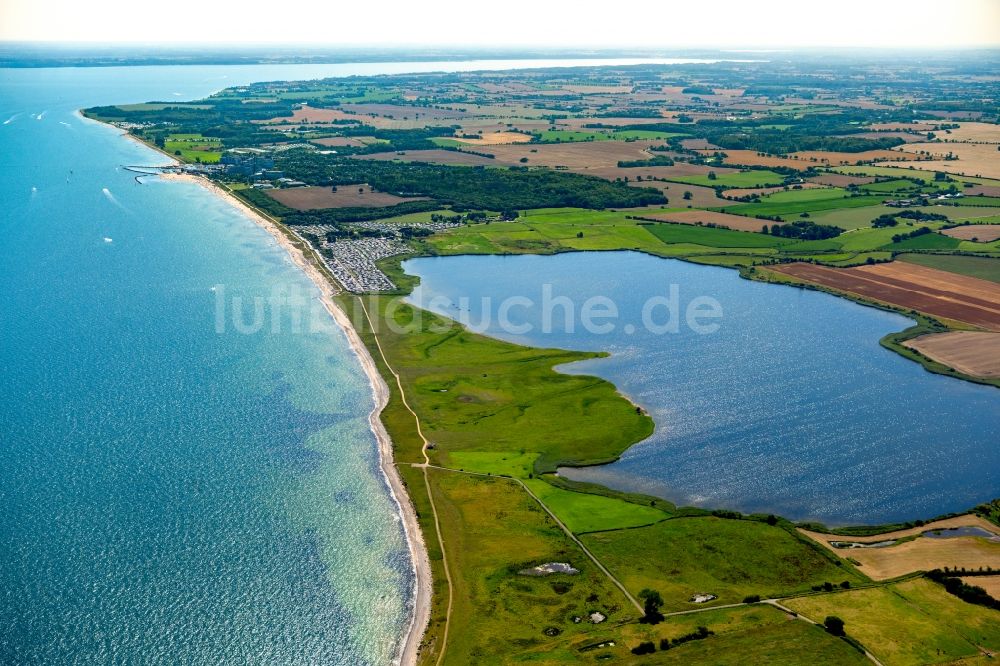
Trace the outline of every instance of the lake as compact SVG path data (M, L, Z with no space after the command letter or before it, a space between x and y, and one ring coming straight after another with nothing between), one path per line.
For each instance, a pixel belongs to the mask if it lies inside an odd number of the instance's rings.
M795 520L817 520L833 525L903 521L967 509L1000 493L1000 390L933 374L879 345L879 338L912 325L910 319L820 292L744 280L733 270L659 258L633 252L590 252L539 256L466 256L421 258L405 261L405 269L422 280L409 301L499 338L527 345L610 352L612 357L585 361L560 368L562 372L597 375L610 381L653 416L657 431L609 466L560 470L569 478L660 496L682 505L779 514ZM589 328L582 324L586 313L592 315Z

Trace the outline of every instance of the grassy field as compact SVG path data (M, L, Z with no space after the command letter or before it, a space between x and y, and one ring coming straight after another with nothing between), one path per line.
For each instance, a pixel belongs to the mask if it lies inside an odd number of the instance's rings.
M778 216L784 219L797 218L803 213L813 213L822 211L847 209L867 207L881 204L885 197L880 196L831 196L815 199L813 193L826 192L826 190L803 190L792 192L802 198L789 197L787 201L780 198L776 200L771 198L791 194L784 192L778 193L762 198L759 203L738 204L724 207L725 212L753 216Z
M221 159L222 151L221 139L207 138L199 134L171 134L164 141L164 151L186 162L217 163Z
M524 482L540 500L541 499L575 534L605 530L615 530L650 525L669 518L670 514L653 507L645 506L609 497L573 492L554 487L545 481L537 479L529 479Z
M639 658L634 658L634 663L651 664L728 664L739 666L749 663L776 664L789 666L806 665L847 665L868 663L861 653L845 642L803 621L792 618L770 605L758 604L744 607L708 610L704 612L668 617L658 625L633 624L622 627L627 647L631 648L643 641L650 641L658 646L661 639L671 639L691 633L703 626L714 634L705 639L689 642Z
M713 180L708 174L702 175L678 176L670 178L671 181L679 182L710 187L745 188L763 187L781 185L784 181L784 176L768 170L749 170L718 175Z
M955 255L920 254L904 254L896 257L900 260L924 266L1000 283L1000 258L992 258Z
M421 418L426 436L436 445L431 458L448 465L448 455L455 451L501 452L512 451L539 453L535 469L551 469L559 461L585 462L611 459L652 432L652 419L641 414L606 381L592 377L555 373L553 366L596 356L591 353L527 348L471 333L452 321L403 304L391 309L392 299L383 297L366 302L373 316L378 318L379 338L396 371L400 374L409 402Z
M833 557L781 527L751 520L733 520L707 516L671 519L649 527L585 535L582 540L634 594L647 587L661 591L667 611L686 610L702 607L688 602L694 593L716 594L718 599L710 604L738 603L749 595L760 595L764 598L810 590L811 586L829 582L837 584L845 580L856 583L864 579L847 567L838 566Z
M787 620L783 622L740 632L729 633L683 644L666 652L659 652L637 663L662 665L683 664L711 664L715 666L740 666L753 663L780 666L812 665L846 666L854 664L870 664L863 654L844 641L832 636L823 630L802 621Z
M995 651L1000 648L1000 612L968 604L945 592L943 588L925 579L918 579L887 587L860 590L789 600L787 606L819 622L829 615L835 615L844 620L847 634L859 640L887 666L906 666L918 664L948 663L978 654L977 645Z
M596 610L608 616L609 623L636 618L638 612L522 489L514 481L433 470L430 474L446 543L455 599L445 664L534 662L536 653L544 655L553 645L584 636L600 637L606 628L586 621L574 624L573 617L583 617ZM518 571L549 562L567 562L581 571L576 575L525 576ZM544 634L546 629L559 631L555 637Z

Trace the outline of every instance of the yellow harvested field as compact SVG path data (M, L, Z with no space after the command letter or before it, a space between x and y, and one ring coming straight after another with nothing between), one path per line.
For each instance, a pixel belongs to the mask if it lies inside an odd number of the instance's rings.
M969 514L926 524L922 526L894 532L863 537L843 536L820 533L802 529L797 531L821 544L841 558L849 558L860 563L859 570L874 580L884 580L915 572L947 567L971 568L988 567L1000 568L1000 542L982 537L970 536L939 538L918 536L927 531L969 526L981 528L994 534L1000 534L1000 528L978 516ZM917 536L917 538L890 546L875 548L835 548L830 542L845 541L860 543L874 543Z
M968 375L983 378L1000 378L1000 333L975 331L956 331L945 333L926 335L904 342L903 345L916 351L936 361Z
M585 85L582 84L578 85L562 85L562 89L573 93L586 95L591 94L626 94L632 91L632 86L618 85L620 86Z
M853 165L860 162L865 163L905 160L916 160L920 156L910 151L915 144L908 144L905 149L893 150L873 150L855 153L820 151L804 151L792 153L791 157L813 163L822 163L834 165Z
M956 238L967 240L971 240L975 239L979 242L991 242L1000 238L1000 224L974 224L970 225L964 225L943 230L941 233Z
M995 144L1000 143L1000 125L990 123L972 122L961 122L959 128L938 132L936 133L939 139L951 142L962 142L991 143Z
M983 588L992 598L1000 600L1000 575L995 576L974 576L962 577L961 580L966 584Z
M805 151L793 153L784 156L776 155L763 155L753 150L725 150L724 164L772 167L786 167L803 170L818 164L836 166L892 161L915 160L919 158L918 154L894 150L876 150L853 153L818 151ZM701 154L709 155L717 151L709 150L700 150Z
M911 164L917 169L935 171L944 171L960 175L990 178L1000 178L1000 151L997 144L975 143L938 143L915 143L906 145L908 151L922 150L927 151L936 156L943 156L950 152L958 158L957 160L936 159L928 161L919 161ZM912 166L908 163L900 166Z
M847 549L850 557L860 563L859 570L874 580L884 580L919 571L926 571L943 567L975 569L982 567L1000 568L1000 544L976 537L931 538L920 537L915 540L884 548Z
M498 131L500 132L484 133L480 138L474 139L460 138L456 137L455 140L462 143L472 145L499 145L508 144L527 143L531 141L533 137L529 135L520 132L506 131Z

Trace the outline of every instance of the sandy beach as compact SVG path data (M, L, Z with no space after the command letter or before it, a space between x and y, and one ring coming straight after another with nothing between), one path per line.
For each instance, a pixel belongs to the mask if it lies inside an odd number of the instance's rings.
M398 651L398 663L407 666L416 663L420 644L430 616L431 580L430 564L415 510L407 494L395 464L391 439L380 419L380 414L388 402L389 391L369 352L346 314L334 300L337 290L332 283L276 223L248 206L218 185L202 177L184 174L164 174L159 177L169 180L182 180L195 182L221 197L269 233L288 254L291 259L310 279L320 291L323 305L346 335L352 349L369 379L375 404L369 416L370 425L378 443L380 467L403 523L415 576L413 608L406 636Z

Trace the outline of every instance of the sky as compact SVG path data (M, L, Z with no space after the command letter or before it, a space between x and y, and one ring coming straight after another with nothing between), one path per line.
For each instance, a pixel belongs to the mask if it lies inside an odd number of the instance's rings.
M337 0L278 2L271 0L171 0L165 3L128 0L0 0L0 41L49 41L54 42L224 44L305 44L335 46L522 47L649 48L674 49L697 47L756 48L824 47L939 48L1000 46L1000 0L682 0L632 0L616 3L587 0L505 0L501 3L478 0L381 0L374 2Z

